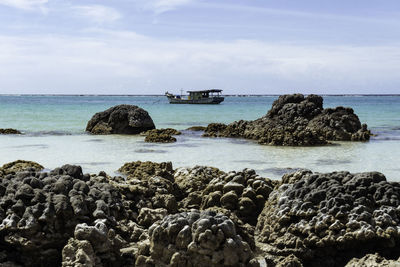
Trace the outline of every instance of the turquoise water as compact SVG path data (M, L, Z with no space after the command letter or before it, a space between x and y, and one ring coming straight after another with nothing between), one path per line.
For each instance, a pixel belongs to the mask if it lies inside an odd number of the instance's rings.
M261 146L249 140L201 138L196 132L186 132L173 144L148 144L139 136L92 136L84 132L87 122L93 114L118 104L130 104L137 105L148 111L158 128L170 127L182 130L195 125L206 125L212 122L221 122L228 123L239 119L252 120L263 116L270 108L277 96L227 97L221 105L170 105L164 96L11 96L1 95L0 100L0 128L15 128L25 132L20 136L0 136L0 165L17 159L35 160L50 169L68 163L82 165L85 172L96 172L104 170L112 174L125 162L136 160L171 161L175 167L201 165L210 165L225 170L240 170L247 167L255 169L259 174L273 178L280 178L282 174L292 169L305 168L320 172L343 170L354 172L376 170L384 173L388 179L400 181L400 96L324 96L324 107L349 106L353 108L362 122L367 124L376 136L366 143L339 142L334 146L298 148Z

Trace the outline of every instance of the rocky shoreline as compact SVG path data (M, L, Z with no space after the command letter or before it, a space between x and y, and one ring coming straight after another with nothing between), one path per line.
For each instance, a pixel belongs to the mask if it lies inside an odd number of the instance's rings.
M138 161L124 164L119 170L124 176L111 177L104 172L97 174L83 174L80 166L66 165L50 171L43 171L43 166L33 162L19 161L6 164L0 168L0 265L5 266L227 266L354 266L361 264L367 266L379 266L379 262L394 263L400 256L400 183L388 182L383 174L374 172L352 174L347 172L315 173L308 170L300 170L283 176L281 180L273 180L257 175L253 169L225 172L213 167L201 166L174 169L170 162L159 163Z

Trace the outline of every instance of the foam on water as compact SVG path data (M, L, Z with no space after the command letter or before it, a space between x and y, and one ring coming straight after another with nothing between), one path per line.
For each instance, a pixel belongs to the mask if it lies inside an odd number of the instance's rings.
M0 128L14 128L24 131L25 135L0 135L0 165L18 159L33 160L51 169L67 163L81 165L85 172L96 173L103 170L111 174L116 174L116 170L126 162L139 160L143 161L147 160L159 162L171 161L175 167L201 165L214 166L226 171L253 168L261 175L278 179L282 174L301 168L307 168L314 171L325 172L346 170L352 172L379 171L385 174L389 180L400 181L398 162L400 157L400 96L338 97L324 97L324 107L351 106L359 116L361 121L367 123L377 135L368 142L337 142L336 145L315 147L276 147L259 145L249 140L218 138L202 138L200 132L184 131L182 135L177 136L177 142L170 144L156 144L144 143L144 136L123 136L119 135L95 136L83 133L87 122L93 114L117 104L125 103L138 105L148 110L158 128L169 127L184 129L194 125L206 125L211 122L229 122L241 119L255 119L265 114L276 97L228 97L222 105L209 106L187 105L169 105L163 97L116 97L94 96L0 96Z

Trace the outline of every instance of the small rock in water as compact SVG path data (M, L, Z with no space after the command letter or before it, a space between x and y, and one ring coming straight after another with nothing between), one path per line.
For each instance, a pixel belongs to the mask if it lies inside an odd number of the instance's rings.
M10 128L4 128L6 129L0 128L0 134L23 134L18 130Z

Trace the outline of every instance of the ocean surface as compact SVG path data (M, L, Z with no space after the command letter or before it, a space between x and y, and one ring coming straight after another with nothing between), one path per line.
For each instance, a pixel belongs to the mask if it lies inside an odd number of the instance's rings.
M131 104L139 106L147 110L158 128L172 127L183 131L191 126L205 126L212 122L229 123L236 120L254 120L266 114L277 96L227 96L221 105L170 105L165 96L78 96L0 95L0 128L14 128L22 131L24 135L0 135L0 165L19 159L35 161L50 169L66 164L77 164L82 166L84 172L93 173L104 171L112 175L118 174L116 170L126 162L141 160L148 160L157 162L171 161L174 167L204 165L217 167L225 171L251 168L264 177L278 179L285 173L301 168L306 168L318 172L347 171L354 172L379 171L386 175L388 180L400 181L400 96L324 96L324 107L348 106L354 109L362 123L366 123L375 135L369 142L336 142L335 145L314 147L277 147L260 145L252 141L240 139L220 138L203 138L199 132L185 131L177 139L177 143L167 144L145 143L143 136L126 136L120 135L98 136L85 133L85 128L88 121L95 113L119 104Z

